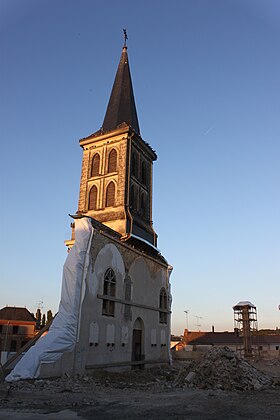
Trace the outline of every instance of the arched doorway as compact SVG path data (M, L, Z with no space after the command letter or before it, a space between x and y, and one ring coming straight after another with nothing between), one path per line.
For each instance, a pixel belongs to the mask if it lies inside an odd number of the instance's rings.
M145 360L144 351L143 352L144 346L144 324L141 318L137 318L134 323L133 327L132 342L132 362L144 361ZM144 364L133 364L131 369L144 369Z

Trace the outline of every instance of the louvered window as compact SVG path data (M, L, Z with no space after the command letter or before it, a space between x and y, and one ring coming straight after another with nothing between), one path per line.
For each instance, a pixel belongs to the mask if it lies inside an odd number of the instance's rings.
M136 153L133 153L132 156L132 174L137 177L138 175L138 162Z
M116 172L117 168L117 153L115 149L112 149L109 154L108 163L108 173L115 172Z
M144 193L143 192L141 196L140 209L140 214L144 217L146 217L147 213L146 204L146 198Z
M142 162L141 167L141 180L144 185L147 185L147 169L146 164L143 160Z
M134 185L131 186L130 199L130 204L133 210L137 210L137 198L136 189Z
M96 210L97 208L97 188L95 185L90 189L89 198L89 202L88 209L91 210Z
M114 206L115 202L115 186L114 182L111 181L108 185L106 193L106 207Z
M98 176L100 173L100 169L99 171L100 165L100 156L97 152L93 157L92 162L91 173L91 177Z

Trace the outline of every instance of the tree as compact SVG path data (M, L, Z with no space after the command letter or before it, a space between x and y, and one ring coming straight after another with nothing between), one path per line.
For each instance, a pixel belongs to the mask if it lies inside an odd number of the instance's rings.
M48 310L47 313L47 324L48 324L52 321L53 317L52 311L50 310Z
M46 316L44 313L42 317L41 328L44 328L46 324Z
M38 331L41 327L41 322L42 316L40 308L38 308L36 312L36 328Z

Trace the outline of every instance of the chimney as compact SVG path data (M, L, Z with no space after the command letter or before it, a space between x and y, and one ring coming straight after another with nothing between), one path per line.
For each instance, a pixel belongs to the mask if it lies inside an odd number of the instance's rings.
M214 325L212 325L212 333L216 332L215 331Z

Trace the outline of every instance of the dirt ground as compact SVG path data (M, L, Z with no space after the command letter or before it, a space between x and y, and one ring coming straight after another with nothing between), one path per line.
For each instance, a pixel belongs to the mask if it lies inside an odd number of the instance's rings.
M93 372L93 376L47 380L28 380L10 384L5 382L0 384L0 419L20 419L24 420L41 419L142 419L207 419L220 420L243 419L280 419L280 369L279 362L255 362L256 367L270 376L272 380L270 385L259 390L237 390L227 391L220 389L203 389L194 387L182 380L178 380L184 367L184 362L176 362L173 367L165 366L144 370L138 370L122 373Z

